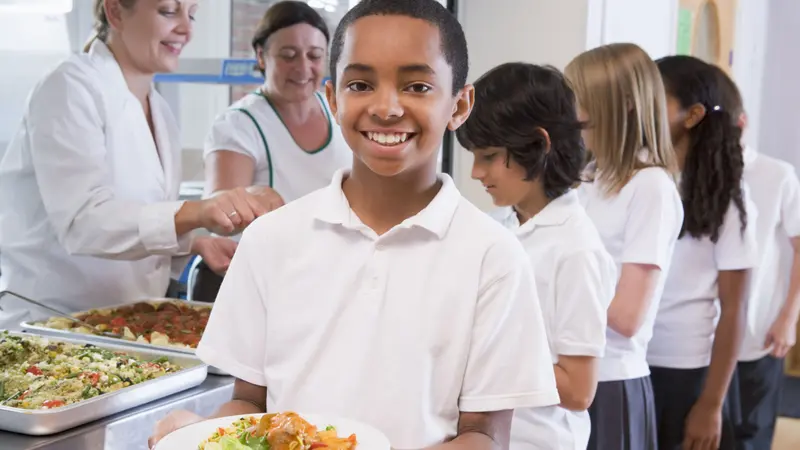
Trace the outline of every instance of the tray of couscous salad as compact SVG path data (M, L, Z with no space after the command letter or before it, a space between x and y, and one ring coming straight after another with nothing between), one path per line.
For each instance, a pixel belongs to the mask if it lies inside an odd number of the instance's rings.
M142 405L157 399L198 386L204 381L207 375L207 365L195 357L188 355L89 342L80 340L6 331L0 331L0 430L29 435L46 435L53 434Z

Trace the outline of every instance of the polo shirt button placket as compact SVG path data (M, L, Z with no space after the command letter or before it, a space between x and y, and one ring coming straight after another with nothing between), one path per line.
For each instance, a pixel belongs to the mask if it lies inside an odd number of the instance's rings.
M380 289L385 255L385 245L378 241L375 245L371 270L371 281L372 291L377 293Z

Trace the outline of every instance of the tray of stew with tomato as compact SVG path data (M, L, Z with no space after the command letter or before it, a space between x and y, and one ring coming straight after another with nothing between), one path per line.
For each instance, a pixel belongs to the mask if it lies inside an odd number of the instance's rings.
M22 328L44 334L60 336L79 335L81 339L99 342L120 344L121 339L125 345L147 348L156 348L169 351L193 354L202 336L211 313L211 305L207 303L194 302L175 299L151 299L134 303L76 313L72 315L100 331L108 331L122 335L122 339L97 334L87 327L63 317L52 317L43 321L25 322L21 324Z

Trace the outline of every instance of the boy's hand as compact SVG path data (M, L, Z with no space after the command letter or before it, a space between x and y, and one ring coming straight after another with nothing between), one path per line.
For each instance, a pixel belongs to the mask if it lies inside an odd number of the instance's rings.
M781 315L775 321L770 328L767 334L765 344L765 349L772 347L771 355L776 358L784 358L795 344L796 338L796 321L792 321Z
M195 238L192 244L192 252L201 256L208 267L214 272L219 275L224 276L230 264L238 245L237 242L227 238L202 236Z
M722 416L721 407L709 404L699 400L692 408L685 422L685 434L682 448L685 450L718 450L721 438Z
M254 197L268 213L283 206L285 203L282 197L272 188L265 186L251 186L245 189L247 193L253 195Z
M170 413L163 419L159 421L156 425L154 433L148 440L148 446L150 449L154 449L157 443L168 434L174 431L192 424L205 420L204 418L189 411L181 410L177 410Z

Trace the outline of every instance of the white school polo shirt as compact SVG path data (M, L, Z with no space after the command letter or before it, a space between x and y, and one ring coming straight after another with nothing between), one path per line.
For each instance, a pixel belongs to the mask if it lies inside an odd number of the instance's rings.
M757 250L755 236L756 210L743 183L743 194L748 226L742 231L738 208L731 202L726 212L718 240L715 244L707 237L697 239L685 234L677 243L655 323L653 336L648 351L648 361L652 366L679 369L694 369L709 366L715 332L720 313L718 295L718 271L750 269L757 265Z
M656 313L674 248L682 225L683 217L682 203L674 180L665 169L657 168L647 168L638 171L618 194L606 195L597 183L583 183L581 187L581 201L597 229L607 250L615 261L619 274L623 263L630 263L655 265L660 268L661 272L643 324L637 333L630 339L608 327L606 352L599 365L599 381L614 381L641 378L650 374L647 362L647 346L651 336Z
M331 118L329 106L322 95L314 93L328 120L329 133L327 141L319 148L313 151L306 151L298 145L273 105L260 91L249 94L238 101L217 117L206 139L204 147L204 158L221 149L237 152L253 159L255 166L253 185L268 186L274 189L287 203L328 185L334 173L339 169L351 167L353 155L342 135L340 128Z
M549 342L553 365L557 363L560 355L602 357L605 346L607 309L614 295L617 277L614 261L605 249L597 231L581 205L575 191L570 191L549 203L542 211L520 226L517 215L513 208L501 208L496 215L505 226L515 231L532 263ZM556 406L516 409L512 426L511 447L516 450L535 449L562 450L586 450L590 433L590 419L587 411L575 412Z
M755 149L746 147L744 179L748 186L751 197L758 211L758 218L755 225L758 248L758 266L751 274L752 295L748 306L748 322L740 356L741 361L753 361L765 356L772 350L764 347L767 333L777 318L785 302L788 291L789 278L792 261L792 248L789 242L791 237L800 236L800 183L793 167L786 162L758 153Z
M341 187L345 171L335 174L332 184L256 220L245 232L219 293L210 321L196 353L205 361L251 383L266 386L268 411L290 410L352 418L373 425L387 435L394 449L417 449L440 443L456 434L459 411L478 412L553 405L559 402L542 316L530 263L516 237L462 197L449 177L441 174L442 189L424 210L380 236L363 224L351 209Z

